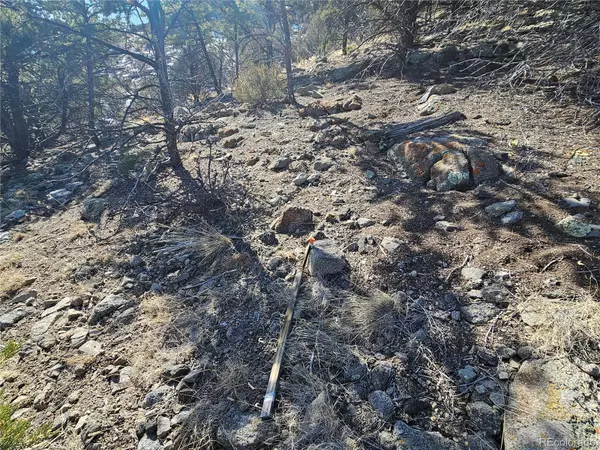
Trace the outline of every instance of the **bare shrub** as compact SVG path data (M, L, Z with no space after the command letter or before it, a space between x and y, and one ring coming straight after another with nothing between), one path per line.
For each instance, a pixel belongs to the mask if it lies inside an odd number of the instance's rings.
M241 101L253 105L263 105L267 103L282 99L285 87L285 83L277 68L274 66L269 67L265 65L252 65L240 72L234 91L235 97Z

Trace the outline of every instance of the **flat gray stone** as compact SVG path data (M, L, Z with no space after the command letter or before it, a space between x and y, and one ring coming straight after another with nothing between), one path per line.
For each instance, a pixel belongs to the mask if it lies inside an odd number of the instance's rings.
M106 297L92 309L88 322L90 325L94 325L111 315L117 311L126 309L134 304L134 302L121 296L111 294Z
M97 341L92 340L85 342L80 348L79 346L79 351L90 356L95 357L103 353L102 344Z
M18 307L13 310L6 313L0 316L0 330L8 329L13 326L21 320L35 312L33 308Z
M309 263L309 271L312 277L321 277L338 274L344 271L348 266L348 265L340 249L335 246L332 241L326 240L320 240L315 242L310 252Z
M517 205L517 202L514 200L507 201L494 203L490 205L485 208L485 212L490 216L496 218L508 213L514 209Z
M30 330L30 337L33 342L38 345L42 343L44 339L50 328L56 321L61 316L62 312L58 312L53 314L52 314L45 317L34 324L33 325Z
M468 322L475 325L480 324L486 323L497 315L501 310L495 306L491 304L487 303L475 303L460 308L461 316Z
M393 432L393 436L396 440L397 449L418 450L459 450L463 448L458 444L436 432L432 432L422 431L411 427L401 421L397 421L394 426Z

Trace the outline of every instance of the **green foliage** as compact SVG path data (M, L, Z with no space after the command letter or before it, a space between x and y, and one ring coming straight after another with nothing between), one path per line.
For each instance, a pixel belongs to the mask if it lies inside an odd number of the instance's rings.
M130 172L137 170L141 170L143 168L143 164L152 156L152 151L148 149L143 148L141 149L135 149L124 151L121 155L119 165L119 172L124 175L126 175Z
M276 67L272 66L270 67L263 65L253 65L241 71L235 87L234 94L237 99L243 102L253 105L262 105L282 98L285 87L285 83L283 78Z
M17 408L4 399L0 398L0 450L16 450L28 448L39 443L52 436L50 425L44 425L37 427L33 426L29 420L23 419L13 419L12 417Z
M15 355L19 351L21 344L17 342L12 339L10 339L3 347L0 351L0 366L6 361Z

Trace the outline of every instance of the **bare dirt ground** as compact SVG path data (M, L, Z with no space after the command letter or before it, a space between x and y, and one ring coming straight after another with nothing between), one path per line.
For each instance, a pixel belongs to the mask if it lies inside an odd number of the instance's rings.
M506 153L511 171L495 183L464 192L435 192L403 174L386 156L387 142L368 131L420 119L416 106L422 87L432 83L372 76L335 83L323 82L318 73L312 79L327 102L361 96L363 108L318 119L340 122L322 126L289 105L254 111L233 103L234 117L201 116L244 138L235 148L224 148L225 137L215 144L211 171L220 177L229 166L227 180L215 190L223 202L208 203L168 168L146 179L136 177L144 158L127 174L117 155L83 147L59 148L36 159L28 177L3 178L3 202L28 213L9 227L0 248L2 294L1 315L22 307L26 316L0 331L2 344L12 339L23 344L19 354L4 365L0 378L5 397L19 405L20 414L38 423L51 423L59 434L40 448L245 448L399 448L398 420L418 430L421 448L500 448L503 407L503 399L530 345L537 356L567 353L597 365L600 351L596 338L570 335L568 305L598 305L600 240L571 237L555 225L568 214L583 213L587 222L600 225L600 153L597 131L585 131L576 118L586 111L551 99L545 93L489 89L454 81L457 92L440 96L439 112L461 111L467 119L433 132L475 133L490 138L492 150ZM306 207L314 213L314 226L343 251L349 270L328 280L305 278L287 351L274 421L257 423L291 281L309 236L269 233L271 222L288 206ZM183 226L197 229L205 218L232 242L208 265L197 256L160 252L163 232ZM180 143L187 169L193 178L199 163L206 181L208 146L203 141ZM515 199L525 218L515 225L505 225L483 212L486 205ZM81 220L82 200L93 195L108 201L100 223ZM124 302L97 322L92 319L94 307L112 293ZM46 193L76 180L84 183L65 201L46 200ZM478 297L487 288L503 288L503 300L491 308ZM490 423L480 424L469 406L481 401L491 406ZM51 324L34 337L50 307L69 296ZM572 209L562 199L575 195L591 199L591 206ZM318 179L298 187L293 181L300 173L318 174ZM483 320L468 318L473 304L487 305ZM469 280L462 268L481 268L485 275ZM35 289L37 296L20 304L16 293ZM435 226L442 219L459 226L457 231L445 231ZM399 247L392 251L383 247L384 238L393 238ZM145 148L151 149L160 136L146 136ZM275 161L290 157L280 170L270 168ZM521 351L505 356L502 347ZM315 100L299 95L302 105Z

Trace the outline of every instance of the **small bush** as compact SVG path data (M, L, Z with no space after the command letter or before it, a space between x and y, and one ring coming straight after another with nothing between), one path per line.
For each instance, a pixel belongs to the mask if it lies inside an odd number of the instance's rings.
M10 339L2 348L0 351L0 366L6 361L15 355L19 350L21 346L20 344L12 339Z
M0 398L0 450L15 450L29 448L52 436L50 426L44 425L35 428L28 419L17 419L13 418L16 408L4 399Z
M264 65L253 65L241 71L235 87L234 94L237 99L245 103L253 105L262 105L282 98L285 87L283 78L276 67L268 67Z

